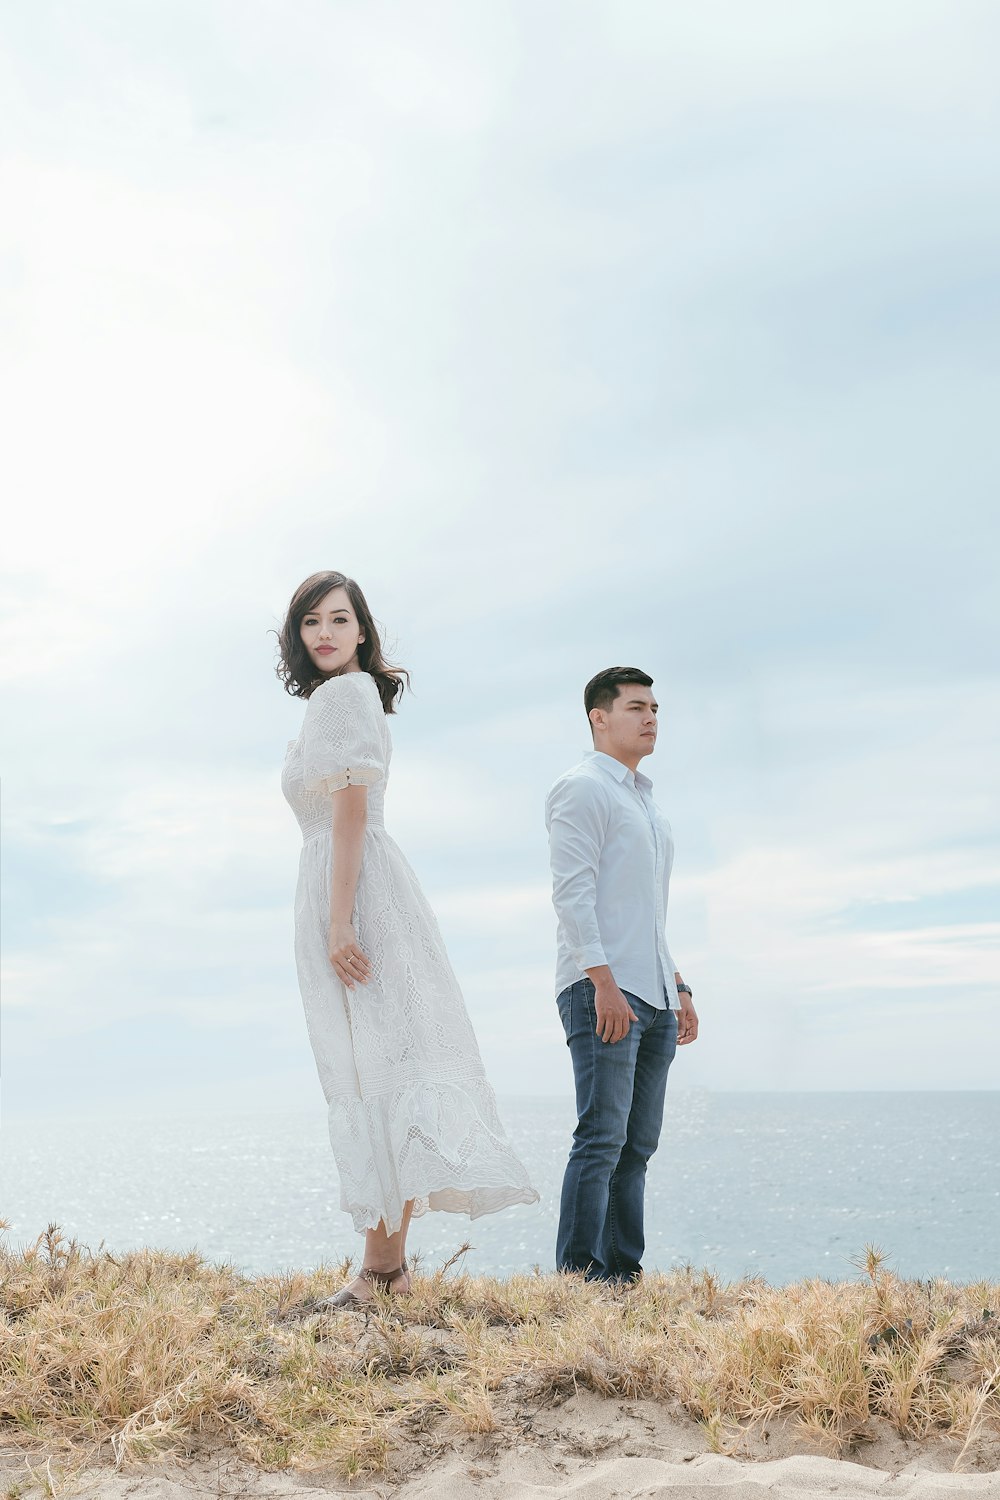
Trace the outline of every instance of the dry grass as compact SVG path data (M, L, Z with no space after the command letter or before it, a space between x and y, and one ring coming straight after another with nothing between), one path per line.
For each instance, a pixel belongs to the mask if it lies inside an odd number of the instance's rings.
M731 1452L746 1428L779 1416L798 1420L805 1438L834 1453L870 1434L873 1424L888 1420L903 1436L951 1438L959 1462L979 1440L1000 1430L1000 1286L901 1281L869 1250L853 1283L814 1281L774 1289L758 1279L725 1285L706 1272L678 1271L617 1292L567 1276L470 1277L450 1267L416 1278L412 1296L398 1302L383 1294L364 1314L319 1314L315 1305L347 1280L348 1265L290 1276L249 1278L190 1254L93 1252L67 1242L53 1225L27 1252L0 1251L0 1438L23 1451L74 1465L105 1454L121 1464L196 1447L201 1435L223 1436L242 1457L267 1467L330 1463L346 1476L389 1472L404 1438L463 1433L500 1436L520 1406L543 1404L581 1386L611 1397L668 1401L695 1416L713 1449Z

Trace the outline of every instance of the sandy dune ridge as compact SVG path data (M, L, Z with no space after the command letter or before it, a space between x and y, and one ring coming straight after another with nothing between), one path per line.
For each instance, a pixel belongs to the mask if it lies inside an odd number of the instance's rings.
M661 1500L818 1500L822 1497L840 1497L844 1500L957 1500L961 1497L1000 1497L1000 1473L959 1474L921 1469L893 1472L815 1455L796 1455L757 1463L704 1452L692 1458L634 1454L571 1462L557 1455L520 1449L492 1458L451 1455L413 1479L397 1485L370 1483L345 1487L341 1479L292 1473L267 1473L230 1460L183 1465L171 1464L142 1472L91 1471L56 1489L57 1495L88 1497L98 1500L264 1500L357 1500L364 1495L376 1500ZM43 1483L21 1489L18 1500L41 1500L47 1489Z
M239 1459L229 1446L212 1441L188 1460L114 1468L107 1464L61 1479L58 1463L49 1469L56 1495L88 1497L92 1500L319 1500L573 1500L820 1500L823 1496L850 1500L958 1500L962 1496L1000 1498L1000 1469L953 1472L961 1445L934 1439L910 1443L886 1426L858 1451L861 1462L804 1452L794 1422L774 1423L766 1435L741 1435L739 1457L710 1452L700 1424L653 1401L622 1402L582 1390L564 1401L549 1402L521 1418L519 1439L501 1433L473 1439L455 1434L408 1443L399 1455L392 1479L368 1476L349 1484L333 1467L269 1472ZM24 1468L18 1468L19 1500L44 1500L46 1468L37 1458L29 1460L40 1482L26 1485ZM990 1446L976 1461L1000 1464L1000 1450ZM15 1456L9 1452L2 1467L12 1479Z
M870 1247L851 1282L810 1281L773 1288L757 1277L729 1284L690 1266L621 1289L540 1272L499 1281L456 1270L467 1246L434 1272L417 1273L406 1297L380 1293L364 1309L331 1313L323 1300L351 1276L350 1264L255 1278L192 1253L90 1251L49 1228L25 1249L0 1246L0 1500L79 1495L122 1497L369 1495L414 1500L562 1496L617 1500L664 1495L775 1497L1000 1495L1000 1285L900 1280Z

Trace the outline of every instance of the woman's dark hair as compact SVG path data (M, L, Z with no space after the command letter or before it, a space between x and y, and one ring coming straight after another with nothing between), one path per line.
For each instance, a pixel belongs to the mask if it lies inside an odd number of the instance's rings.
M295 590L279 635L279 660L276 673L290 695L306 699L329 675L318 672L301 639L300 628L302 620L317 608L323 598L334 589L344 588L365 636L356 649L360 667L372 676L378 688L384 712L388 714L395 712L395 701L410 683L409 672L384 660L380 635L362 590L354 580L337 571L322 571L310 576Z
M653 680L649 675L637 668L623 667L613 667L599 672L586 685L584 696L585 710L589 719L590 711L595 707L604 710L610 709L618 694L619 687L628 684L636 684L648 687L652 686Z

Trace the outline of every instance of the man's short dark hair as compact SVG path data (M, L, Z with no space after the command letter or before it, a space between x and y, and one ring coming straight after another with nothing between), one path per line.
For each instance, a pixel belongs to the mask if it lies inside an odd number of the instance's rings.
M590 711L595 708L606 710L610 708L618 695L619 688L626 684L636 684L647 687L652 686L653 680L649 675L639 669L630 667L612 667L599 672L586 685L584 697L585 709L589 719Z

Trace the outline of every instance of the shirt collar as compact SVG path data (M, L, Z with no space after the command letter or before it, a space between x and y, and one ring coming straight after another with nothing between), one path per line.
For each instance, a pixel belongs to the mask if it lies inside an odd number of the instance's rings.
M628 782L637 786L644 791L651 791L652 783L650 779L640 772L632 773L630 769L621 762L605 753L594 750L589 750L584 753L584 760L593 761L620 783Z

